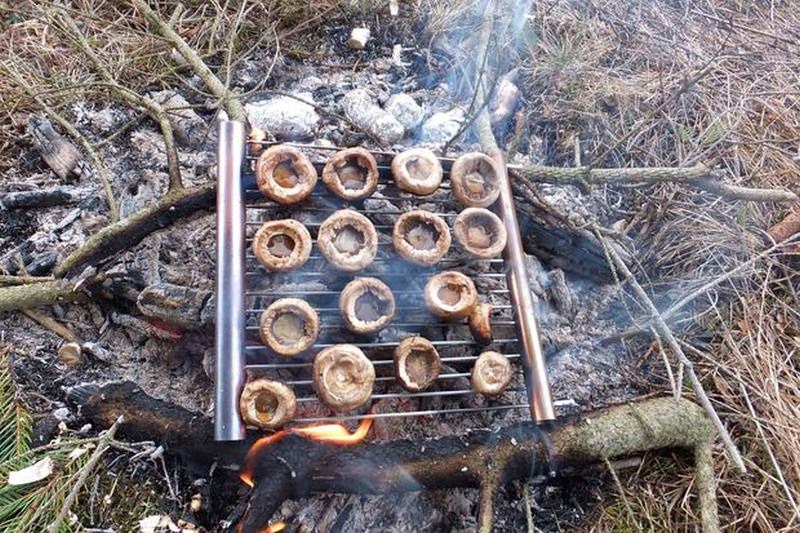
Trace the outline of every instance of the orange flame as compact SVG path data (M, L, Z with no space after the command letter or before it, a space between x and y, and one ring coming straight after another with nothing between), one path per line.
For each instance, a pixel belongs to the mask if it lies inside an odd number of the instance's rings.
M290 428L268 436L258 439L249 450L244 459L244 467L240 474L240 479L251 488L254 486L253 474L256 460L267 447L281 440L289 434L297 434L306 438L327 443L342 445L354 445L364 440L368 434L371 428L373 420L371 416L363 419L356 431L352 433L345 427L339 424L328 424L298 428Z
M284 530L286 526L285 522L279 521L268 526L259 533L277 533Z

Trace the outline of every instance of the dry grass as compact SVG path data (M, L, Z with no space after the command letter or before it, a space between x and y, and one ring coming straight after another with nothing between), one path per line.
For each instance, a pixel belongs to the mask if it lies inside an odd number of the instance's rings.
M688 165L701 162L725 169L731 182L756 186L778 186L798 190L800 171L800 33L800 6L796 3L746 3L711 0L703 2L536 2L527 29L527 54L524 60L525 97L532 106L530 133L543 136L549 161L572 164L574 138L580 139L585 160L599 166ZM797 426L800 383L797 354L800 343L796 272L782 265L786 257L776 256L704 298L697 310L695 329L713 342L690 353L746 460L751 473L737 477L723 456L718 457L722 526L738 530L787 531L800 528L800 430ZM621 197L617 191L605 191L609 198L623 200L613 216L629 221L629 235L641 246L643 262L653 267L659 283L684 284L685 290L720 275L765 248L765 229L785 216L785 206L731 205L672 186L631 190ZM693 531L691 475L650 456L636 473L622 475L627 497L645 530ZM598 531L634 529L621 502L612 502L589 528Z

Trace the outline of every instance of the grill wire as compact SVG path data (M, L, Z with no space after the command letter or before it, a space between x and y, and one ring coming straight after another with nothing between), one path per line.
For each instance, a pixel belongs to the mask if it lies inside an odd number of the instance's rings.
M431 211L443 217L452 231L452 220L462 208L450 195L449 170L453 160L440 158L445 174L440 189L429 197L420 197L400 191L393 183L390 165L392 154L388 152L371 152L378 162L380 176L377 191L367 199L349 203L333 195L320 180L308 199L290 206L280 205L265 198L255 185L255 153L275 143L248 140L243 174L246 190L246 228L247 242L246 265L246 351L248 372L280 380L293 388L297 397L299 413L310 413L294 419L292 423L335 421L440 415L528 409L530 404L509 402L524 390L517 335L506 281L504 259L480 259L468 257L453 237L448 255L431 267L422 267L406 262L395 253L391 240L392 224L401 213L416 209ZM361 348L375 366L376 378L372 400L397 400L391 409L378 412L360 412L336 416L319 401L312 387L311 372L313 357L320 349L340 343L349 343ZM470 276L476 284L481 301L492 303L493 342L488 347L475 342L465 321L449 322L436 318L426 310L422 289L427 278L445 270L458 270ZM360 272L346 273L331 268L316 250L316 233L321 222L335 211L344 208L354 209L371 220L378 234L378 252L374 262ZM260 314L273 302L284 297L302 298L316 310L320 319L320 337L307 354L288 358L271 353L258 338ZM347 331L339 314L338 295L345 284L356 277L378 277L391 288L396 300L396 316L386 329L372 335L357 335ZM303 267L287 273L270 273L260 265L251 249L253 234L265 221L292 217L303 223L312 235L312 255ZM440 354L443 367L434 389L414 393L403 391L393 376L393 350L403 338L419 335L429 339ZM484 400L469 385L470 370L477 356L485 350L498 351L510 360L514 373L511 386L497 398ZM294 144L302 148L312 148L316 151L337 151L342 148ZM309 284L320 280L324 288L310 288ZM314 163L319 173L325 163Z

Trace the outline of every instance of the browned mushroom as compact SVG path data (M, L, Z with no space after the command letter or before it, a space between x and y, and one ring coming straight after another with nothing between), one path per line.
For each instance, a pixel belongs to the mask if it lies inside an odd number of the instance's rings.
M316 185L317 179L316 170L310 160L297 149L289 146L279 145L265 150L259 157L256 166L256 180L259 188L266 197L280 204L291 204L305 199L312 191Z
M400 189L417 195L429 195L436 191L441 184L443 172L440 162L432 151L425 149L411 149L398 154L393 158L391 167L394 179Z
M492 305L489 303L481 303L475 307L468 320L469 328L475 340L483 344L489 344L493 339L493 335L491 321Z
M487 259L494 257L502 252L506 244L506 230L500 218L492 212L484 208L469 207L459 213L454 222L454 235L463 248L476 257Z
M476 207L487 207L497 200L500 190L500 175L492 159L483 154L475 152L462 155L453 164L450 177L453 194L462 205Z
M378 182L378 173L377 162L370 152L362 148L355 147L338 152L326 163L322 173L322 180L333 193L345 200L356 200L368 197L376 190Z
M448 252L451 242L450 231L445 221L435 214L421 210L414 210L401 215L394 224L392 241L395 249L402 257L409 261L420 265L429 266L435 264Z
M403 388L411 392L416 392L426 389L438 378L441 368L441 362L440 357L435 347L429 340L422 337L410 337L401 341L395 350L394 355L395 376Z
M440 318L455 320L469 316L478 304L478 292L472 280L460 272L448 271L434 275L425 285L425 303L430 311L432 313Z
M506 357L498 352L488 351L481 354L476 360L472 370L471 381L473 389L482 394L488 396L496 396L502 393L510 383L512 375L511 365Z
M285 356L294 356L310 348L317 339L319 332L319 319L317 314L309 304L301 299L291 298L283 298L274 302L262 313L260 321L260 336L263 342L276 353Z
M247 426L253 426L263 429L274 429L283 425L294 417L296 409L296 398L291 388L281 382L261 378L247 382L240 397L239 407L242 418Z
M380 280L376 278L357 278L347 284L340 294L339 307L347 329L355 333L363 334L376 332L387 326L394 316L395 312L395 301L394 296L390 288Z
M373 364L357 346L346 344L338 344L324 349L316 355L313 365L313 381L316 392L322 402L336 412L346 412L361 406L367 402L371 396L375 379L375 372Z
M276 272L284 272L302 266L309 258L312 247L311 236L305 226L296 220L285 219L266 222L255 234L252 245L255 256L266 269Z
M321 254L335 267L341 270L352 272L363 269L372 262L377 252L377 233L372 223L364 216L354 210L339 210L327 218L320 226L317 239L317 243Z

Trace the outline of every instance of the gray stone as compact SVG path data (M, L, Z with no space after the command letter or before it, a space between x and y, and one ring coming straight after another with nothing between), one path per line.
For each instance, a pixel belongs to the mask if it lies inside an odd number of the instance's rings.
M411 96L403 93L391 95L384 106L385 110L392 114L404 127L407 132L412 131L420 125L423 119L424 111L415 101Z
M355 89L345 94L342 100L342 108L347 117L357 126L367 132L385 145L391 145L399 141L403 138L405 130L403 125L390 113L378 106L367 91L362 89Z
M269 100L246 104L245 108L252 124L267 131L279 139L286 140L304 140L312 138L320 121L320 117L310 103L314 103L312 95L306 92L299 92L296 99L288 96L280 96Z
M425 122L422 127L422 133L423 141L438 144L444 144L456 135L460 129L465 119L465 113L460 109L456 108L449 111L436 113Z

